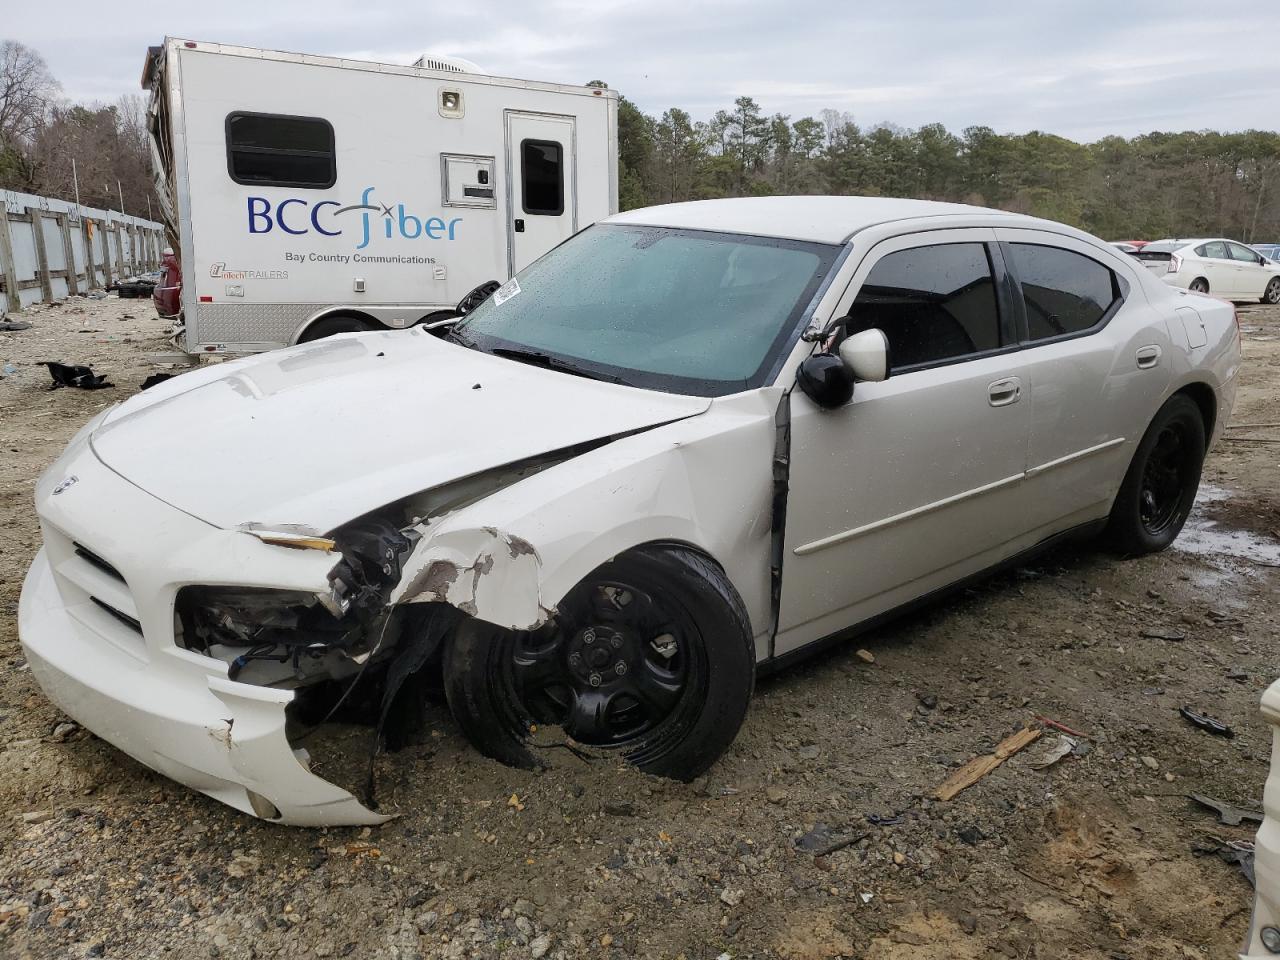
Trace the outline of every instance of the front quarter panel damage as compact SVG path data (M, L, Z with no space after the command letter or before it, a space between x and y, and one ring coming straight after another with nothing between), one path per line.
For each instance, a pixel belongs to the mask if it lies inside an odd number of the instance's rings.
M505 533L492 526L465 528L444 532L419 548L407 561L405 577L389 598L392 604L408 602L446 602L467 614L512 630L533 630L555 613L543 604L540 591L541 559L535 547L522 537Z
M507 629L531 630L549 621L562 597L599 565L633 547L654 542L681 542L706 552L724 568L746 603L760 653L767 638L769 602L768 554L771 514L774 418L781 390L768 388L714 401L707 413L614 441L497 490L479 501L419 525L420 540L404 563L405 576L391 594L390 603L447 602L469 615Z

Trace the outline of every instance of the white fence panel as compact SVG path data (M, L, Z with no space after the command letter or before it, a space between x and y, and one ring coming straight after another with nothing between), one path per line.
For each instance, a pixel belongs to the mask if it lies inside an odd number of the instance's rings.
M6 191L0 193L0 293L8 310L16 311L34 302L60 299L72 292L84 293L137 273L158 269L164 234L162 224L101 209L82 207L72 202Z

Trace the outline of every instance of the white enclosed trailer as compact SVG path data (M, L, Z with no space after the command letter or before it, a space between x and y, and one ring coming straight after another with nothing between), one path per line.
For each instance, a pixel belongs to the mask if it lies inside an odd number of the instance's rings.
M158 188L182 273L183 346L190 352L253 352L350 329L410 326L453 306L481 282L504 280L570 235L617 210L617 94L607 89L483 76L465 61L431 57L403 66L171 39L149 50L142 80L150 95L150 120Z

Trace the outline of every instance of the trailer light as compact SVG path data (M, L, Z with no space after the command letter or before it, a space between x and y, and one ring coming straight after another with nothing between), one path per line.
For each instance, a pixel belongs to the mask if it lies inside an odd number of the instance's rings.
M461 91L453 89L440 90L439 99L439 112L442 117L449 118L461 118L464 112L463 107L463 96Z
M194 42L186 41L188 42L184 42L184 47L190 49L195 49L198 45Z
M199 298L199 302L206 303L213 302L213 296L209 295L201 295Z

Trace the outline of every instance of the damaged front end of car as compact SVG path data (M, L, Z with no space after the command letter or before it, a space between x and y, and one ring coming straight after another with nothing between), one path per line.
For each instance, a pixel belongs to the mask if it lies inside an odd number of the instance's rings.
M314 590L192 584L177 591L173 638L180 649L225 663L230 687L256 686L286 696L284 732L296 758L310 773L330 765L312 762L313 734L332 719L372 728L372 735L353 741L364 762L361 777L346 776L351 804L334 806L332 824L381 821L374 789L373 762L382 745L402 746L421 710L422 685L408 682L427 668L455 628L464 618L479 618L503 627L525 629L544 623L555 614L539 597L538 552L529 542L491 527L452 526L445 521L486 497L580 452L577 447L509 465L410 497L323 534L297 527L247 523L238 532L280 550L280 563L289 563L288 553L321 554L332 561L324 585ZM292 822L277 791L264 788L252 811L265 818ZM239 729L230 725L226 735L232 741ZM349 755L337 764L350 771Z

